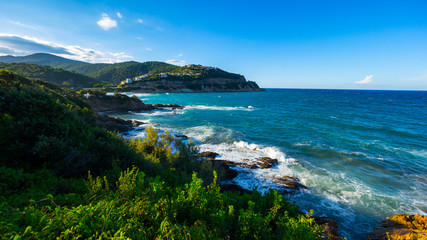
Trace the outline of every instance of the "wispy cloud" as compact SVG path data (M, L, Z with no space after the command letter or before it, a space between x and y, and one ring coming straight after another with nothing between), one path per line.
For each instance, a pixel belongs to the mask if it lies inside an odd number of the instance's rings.
M9 54L14 55L26 55L36 53L49 53L71 59L88 62L106 62L108 63L119 62L125 59L134 58L124 53L103 53L103 52L78 46L68 46L43 40L31 37L6 34L0 34L0 54L5 55Z
M186 61L184 60L178 60L173 59L169 60L166 60L166 63L173 64L173 65L182 66L186 65Z
M177 55L179 56L180 57L181 57L185 54L181 53Z
M111 55L117 58L118 59L132 59L135 57L125 54L127 53L121 52L117 53L108 53Z
M101 19L98 21L97 22L98 25L105 30L109 30L109 29L117 27L117 21L114 20L110 18L107 14L103 13Z
M148 51L152 51L152 49L148 47L145 49Z
M357 84L369 84L373 82L373 75L370 75L366 76L363 80L355 82Z
M142 24L144 21L141 19L137 19L137 22Z
M25 24L18 21L16 21L10 20L9 22L15 25L31 29L36 29L36 27L31 25Z
M115 13L117 14L118 18L122 19L122 14L119 12Z
M140 40L144 40L143 39L142 37L136 37L136 39Z

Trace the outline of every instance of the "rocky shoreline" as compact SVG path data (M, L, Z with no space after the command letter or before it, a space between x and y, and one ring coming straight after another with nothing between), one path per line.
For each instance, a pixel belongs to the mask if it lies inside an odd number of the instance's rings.
M96 97L84 99L96 112L97 123L107 130L124 134L137 128L142 131L141 126L147 123L137 121L126 120L108 115L104 112L132 111L149 111L169 109L182 109L185 107L174 104L146 104L136 97L126 97L122 98L114 98L110 97L106 98L96 98ZM427 215L414 215L398 214L388 218L375 228L373 232L367 236L367 240L383 240L423 239L427 240ZM218 153L208 151L199 153L200 161L210 161L215 169L219 169L222 173L222 178L223 182L220 185L222 191L231 191L243 193L251 193L252 191L245 189L238 185L232 183L233 179L238 176L239 172L234 168L251 169L261 168L264 169L273 167L278 164L278 160L267 157L258 158L251 161L238 163L226 160L217 160ZM307 188L301 182L296 176L282 176L271 180L284 188L279 192L288 196L293 193ZM342 239L338 234L338 224L334 221L326 218L314 216L315 222L323 228L325 239ZM176 137L187 141L188 137L184 135L176 135Z

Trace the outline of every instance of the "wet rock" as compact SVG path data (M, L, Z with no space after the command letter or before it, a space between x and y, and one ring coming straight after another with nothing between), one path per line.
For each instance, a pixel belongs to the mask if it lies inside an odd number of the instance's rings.
M150 104L143 103L140 99L128 97L124 95L119 96L121 97L106 96L100 97L92 96L88 98L82 99L85 101L95 110L99 112L110 111L148 111L156 109L155 107Z
M381 223L379 227L375 228L375 230L366 238L369 240L388 240L386 239L395 240L423 239L426 240L427 238L427 215L412 215L398 214L389 218Z
M182 109L185 107L175 104L154 104L153 106L157 109L165 109L163 108L174 109L172 110L177 109Z
M294 190L307 189L305 188L307 187L300 183L300 181L297 177L289 176L281 176L283 177L273 179L273 182L287 188Z
M146 123L136 120L132 120L131 123L134 127L138 127L142 125L146 124Z
M220 183L221 190L222 192L227 191L238 192L242 194L246 193L251 195L252 191L245 189L240 186L236 184L225 184L221 185Z
M213 159L212 164L213 169L217 170L217 171L220 175L220 179L225 181L234 179L238 174L239 173L235 170L230 168L232 166L230 161L220 160L214 160Z
M217 157L215 156L219 156L219 154L214 152L208 151L204 152L199 153L199 156L202 157L212 160L213 160Z
M126 120L117 117L113 117L106 115L102 114L98 114L96 115L98 124L105 128L105 129L109 131L122 133L125 132L132 130L134 126L132 121Z
M260 167L256 164L240 163L236 163L236 166L239 166L245 168L252 169L256 169Z
M258 165L263 169L270 168L278 164L278 160L277 159L273 159L268 157L262 157L257 159L259 163Z
M180 134L176 134L175 137L180 139L183 140L188 140L189 139L186 135Z
M321 226L324 232L323 235L326 239L330 239L337 240L341 239L339 235L338 234L338 224L333 220L328 219L323 217L317 217L313 216L314 220L317 225Z

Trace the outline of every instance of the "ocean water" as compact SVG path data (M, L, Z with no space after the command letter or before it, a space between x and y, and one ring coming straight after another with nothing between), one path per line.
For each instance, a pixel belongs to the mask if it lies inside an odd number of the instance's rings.
M116 114L126 119L135 119L148 122L155 127L186 135L194 140L202 151L213 151L220 154L218 158L237 162L251 161L259 157L268 156L279 160L279 165L269 169L245 169L237 167L240 172L234 182L250 190L255 187L262 192L271 188L282 189L272 181L273 177L290 176L298 177L307 188L289 195L290 200L301 206L302 210L307 211L314 208L314 215L327 217L338 222L340 234L349 239L363 239L378 223L386 218L398 213L415 214L427 214L427 91L381 91L269 89L265 92L233 93L135 94L146 103L171 103L187 106L181 110L169 110L150 112L133 112Z

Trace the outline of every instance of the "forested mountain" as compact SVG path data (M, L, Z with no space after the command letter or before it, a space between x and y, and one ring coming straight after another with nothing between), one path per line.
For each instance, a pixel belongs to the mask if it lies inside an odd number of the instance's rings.
M1 64L0 68L8 69L29 78L38 78L46 81L51 82L63 87L88 87L115 86L120 85L117 90L122 91L165 92L205 92L228 91L262 91L257 84L246 80L243 75L228 72L218 68L214 67L191 64L182 67L162 62L150 61L141 63L135 61L131 61L111 64L107 63L98 63L92 64L68 59L49 54L41 53L20 57L8 56L4 56L0 57L0 62L10 63L8 64ZM126 79L132 79L134 82L126 81L126 84L121 83ZM25 63L43 65L49 66L25 65Z
M114 64L107 68L101 70L94 73L88 75L92 77L101 81L107 81L115 84L119 84L119 83L127 78L133 78L140 75L147 74L153 74L165 72L171 72L180 68L180 67L174 65L161 62L147 62L141 63L131 61L133 62L126 62Z
M100 81L95 79L88 76L72 72L67 71L60 68L56 69L49 66L43 66L34 64L18 63L0 63L0 69L6 69L12 71L28 78L38 79L52 83L62 87L66 87L83 88L92 87L96 84L104 84Z
M4 56L0 56L0 62L9 63L24 63L50 66L54 68L62 68L66 69L73 66L90 64L85 62L73 60L46 53L37 53L32 55L24 56L10 56L12 55Z

